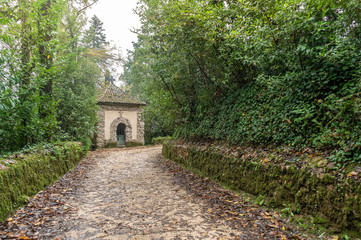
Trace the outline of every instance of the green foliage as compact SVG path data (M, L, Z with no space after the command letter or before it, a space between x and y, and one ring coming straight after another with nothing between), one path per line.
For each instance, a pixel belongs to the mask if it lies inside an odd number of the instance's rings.
M126 143L126 147L134 147L143 146L143 144L139 142L127 141Z
M95 83L99 75L99 71L95 64L86 59L82 59L77 62L71 62L71 58L63 70L64 72L59 76L58 81L55 85L54 94L54 99L57 100L59 108L57 114L59 122L61 138L69 140L80 140L84 141L94 136L97 119L97 107Z
M4 221L8 215L18 208L25 204L25 200L52 183L71 169L77 164L83 155L81 147L79 143L69 143L61 143L45 146L41 146L12 155L0 158L0 222Z
M89 28L85 33L84 39L83 41L88 48L95 49L103 49L108 43L106 40L106 36L104 33L103 24L101 20L95 15L91 18L90 22L90 26Z
M97 80L100 85L107 84L115 82L115 75L117 71L117 68L121 60L120 54L116 52L116 47L112 47L109 42L106 41L106 35L104 34L103 23L98 17L94 15L89 22L90 26L85 32L82 41L82 45L87 49L87 53L89 57L91 57L94 62L96 62L101 74L101 80Z
M259 197L256 201L260 204L264 203L262 195L266 197L267 205L280 208L281 213L288 215L292 218L298 214L313 216L313 223L321 224L334 232L349 232L356 239L360 237L361 229L361 198L361 188L357 178L346 178L336 177L328 173L320 175L313 171L312 157L306 157L301 166L296 162L287 162L287 157L281 156L276 160L270 160L272 155L259 148L248 148L247 151L241 150L237 152L228 152L226 147L215 144L199 145L169 141L163 145L163 156L184 166L222 185L236 191L241 190ZM336 172L339 176L346 175L346 172ZM240 156L244 154L249 156L242 157L233 157L236 155Z
M157 137L152 139L152 143L156 145L161 144L163 144L172 139L173 139L172 137L168 136L166 137Z
M52 66L52 57L55 52L54 50L55 38L49 35L49 29L54 29L57 25L56 18L60 16L56 12L62 9L64 2L60 0L56 3L48 5L45 1L31 2L25 1L18 1L18 7L12 7L11 1L1 2L1 7L4 21L1 21L3 38L0 39L1 70L0 109L0 124L1 128L0 135L1 147L0 152L14 150L29 144L33 144L42 140L53 138L54 133L57 129L57 125L56 116L52 113L56 103L51 99L51 93L52 77L55 72ZM45 9L42 14L31 14L34 12L40 12L40 9Z
M145 144L151 144L154 137L163 136L168 136L173 134L174 123L178 116L176 103L173 102L171 94L166 90L164 89L162 84L156 81L156 77L151 74L151 70L146 63L147 59L143 59L144 62L140 63L135 59L128 58L128 62L125 66L125 72L120 78L128 84L130 93L136 98L148 104L144 108L145 134ZM143 81L144 79L148 79L148 81Z
M361 5L359 1L293 1L258 1L248 0L220 2L194 1L181 1L143 0L137 10L143 23L135 49L128 57L123 77L129 88L148 104L145 111L151 113L146 122L152 136L163 135L164 128L171 135L176 128L176 135L190 138L223 140L231 144L264 145L289 145L295 147L313 147L321 150L332 149L337 156L338 161L360 161L361 140L361 114L360 101L361 79Z
M18 0L8 0L0 2L0 134L0 153L15 151L34 144L59 140L72 140L81 141L86 145L90 145L89 139L94 135L96 118L95 82L100 71L93 59L86 56L86 50L80 47L79 38L85 25L84 12L90 1L64 0L58 1L38 0L34 1ZM80 6L82 11L75 8Z
M105 148L117 148L118 146L116 142L109 142L111 143L107 143L102 147Z

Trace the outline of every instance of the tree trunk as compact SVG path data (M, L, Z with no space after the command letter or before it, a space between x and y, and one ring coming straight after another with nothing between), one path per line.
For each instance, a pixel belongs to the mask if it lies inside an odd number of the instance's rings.
M45 84L41 89L41 93L43 96L47 96L51 98L52 94L53 80L49 70L52 66L53 58L49 49L48 50L48 45L52 38L51 33L53 30L53 25L50 21L49 11L50 11L52 4L52 0L47 0L42 3L41 8L41 12L39 18L40 20L38 23L41 37L39 45L39 50L40 62L45 71L43 76L48 80ZM40 25L43 23L39 22L42 21L46 23L46 26L41 27Z

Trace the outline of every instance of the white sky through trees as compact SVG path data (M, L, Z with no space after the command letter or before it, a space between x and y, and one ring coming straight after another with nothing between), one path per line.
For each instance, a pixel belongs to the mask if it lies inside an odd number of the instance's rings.
M136 42L138 36L129 30L140 26L139 18L133 11L137 5L137 0L99 0L99 2L86 12L89 20L93 15L97 15L102 22L104 23L103 27L108 41L115 44L122 49L123 55L125 57L128 49L133 50L132 42Z
M140 22L138 16L134 13L133 9L135 9L137 5L138 0L98 0L100 1L87 11L88 22L94 14L103 22L103 28L105 29L106 39L112 45L110 46L116 45L116 47L121 49L122 55L124 59L127 55L127 50L133 50L133 46L132 42L137 42L137 34L131 32L130 30L136 29L140 27ZM116 80L115 84L118 86L124 85L118 79L123 69L119 65L115 70L112 75Z

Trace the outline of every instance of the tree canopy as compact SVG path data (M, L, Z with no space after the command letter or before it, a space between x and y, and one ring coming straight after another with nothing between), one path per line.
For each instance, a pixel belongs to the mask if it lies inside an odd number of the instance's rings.
M79 140L89 145L89 140L94 134L96 119L95 83L100 75L100 70L93 59L87 54L89 50L81 43L81 37L86 23L85 10L97 1L83 0L36 0L32 1L22 0L7 0L0 3L0 131L0 153L17 150L23 147L38 143L59 140Z
M105 47L108 43L106 40L106 36L104 32L103 23L95 14L91 19L90 21L90 25L89 29L85 32L85 35L83 40L85 44L88 48L97 49L97 50L104 49Z
M175 135L195 139L207 139L225 141L231 144L266 146L272 145L277 146L287 145L295 147L312 147L322 150L333 150L333 158L360 161L361 137L360 81L361 67L361 4L358 0L344 1L288 0L284 1L272 0L259 1L251 0L229 1L186 0L182 1L142 0L137 10L142 24L134 51L129 54L122 78L135 95L148 103L146 121L148 134L154 135L171 134L175 128Z

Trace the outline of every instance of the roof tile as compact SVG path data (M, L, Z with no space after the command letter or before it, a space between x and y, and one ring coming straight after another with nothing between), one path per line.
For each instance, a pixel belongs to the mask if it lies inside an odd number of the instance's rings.
M113 84L110 84L105 86L97 88L97 97L98 103L109 104L129 104L142 105L146 105L145 103L137 100L126 93L118 87Z

